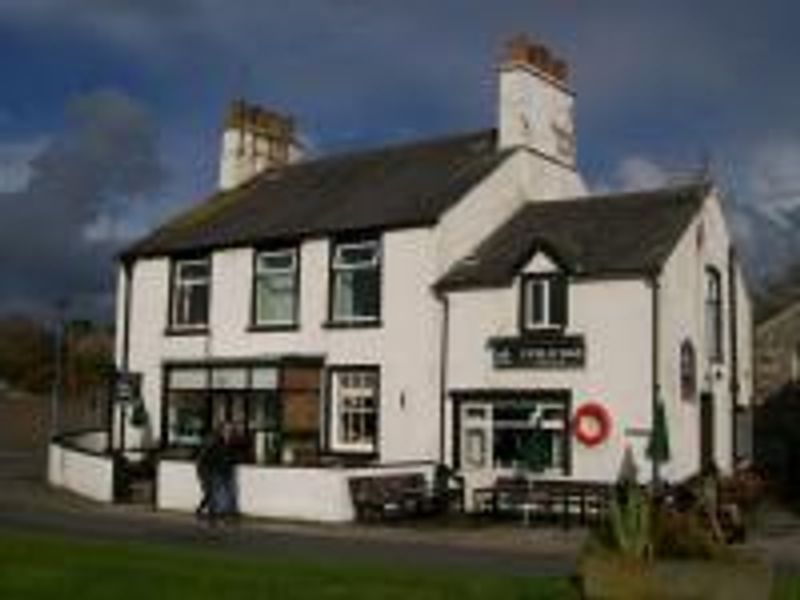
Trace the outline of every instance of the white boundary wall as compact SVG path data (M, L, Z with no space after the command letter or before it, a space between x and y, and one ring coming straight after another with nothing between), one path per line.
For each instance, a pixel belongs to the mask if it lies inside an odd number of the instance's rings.
M113 501L113 458L99 454L105 446L105 434L101 432L91 432L67 437L68 443L54 441L49 444L48 453L48 480L51 485L63 488L82 496L98 501L109 503Z
M430 482L434 473L432 464L355 468L306 468L272 467L244 465L237 467L236 478L240 511L244 515L269 518L324 522L351 522L354 518L354 509L351 500L348 481L351 477L414 473L423 473ZM200 490L194 464L186 461L162 460L159 464L157 474L157 508L180 511L194 511L200 500Z

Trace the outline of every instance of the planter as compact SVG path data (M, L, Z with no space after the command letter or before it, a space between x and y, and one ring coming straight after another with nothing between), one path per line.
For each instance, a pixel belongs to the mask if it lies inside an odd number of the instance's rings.
M721 560L708 561L694 560L661 560L651 563L632 561L610 553L594 552L584 556L579 567L584 597L593 600L640 600L644 599L661 600L760 600L769 598L772 580L772 571L767 563L753 555L737 554Z

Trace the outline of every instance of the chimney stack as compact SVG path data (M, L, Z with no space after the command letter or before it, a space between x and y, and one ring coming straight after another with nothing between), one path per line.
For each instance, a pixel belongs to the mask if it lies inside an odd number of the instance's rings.
M294 119L243 100L237 100L231 103L226 119L223 135L219 177L219 187L223 190L231 189L240 185L266 169L279 168L300 159L302 155L296 137Z
M552 53L546 46L533 41L525 35L517 35L506 44L500 69L499 118L499 147L526 147L548 156L569 166L575 166L575 142L573 108L574 95L568 87L569 69L566 62Z

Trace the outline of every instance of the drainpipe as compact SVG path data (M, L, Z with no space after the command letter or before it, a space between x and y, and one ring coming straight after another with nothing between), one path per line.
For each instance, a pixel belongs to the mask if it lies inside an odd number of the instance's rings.
M448 371L447 366L449 355L449 299L444 292L438 291L436 296L442 307L442 318L440 332L440 354L439 359L440 363L439 418L439 463L446 464L446 425L447 389Z
M660 337L659 333L660 305L660 290L659 273L652 274L650 280L652 295L652 386L651 409L651 440L655 431L656 419L660 394L659 360L659 353ZM660 465L658 460L651 459L651 484L655 490L660 484Z
M734 247L729 245L728 254L729 323L731 354L729 381L729 389L731 405L731 444L732 460L731 465L735 470L739 452L737 436L737 423L738 401L740 391L738 345L738 302L736 268L736 256Z
M124 260L122 264L124 279L122 347L121 349L120 366L120 371L127 376L129 369L130 345L130 329L133 279L132 275L133 265L132 261L128 260ZM125 435L126 409L124 403L119 403L120 409L119 442L119 449L124 452L125 444ZM109 420L109 444L113 447L111 437L113 426L114 405L112 404L109 411L111 417ZM112 394L112 402L116 403L116 394Z

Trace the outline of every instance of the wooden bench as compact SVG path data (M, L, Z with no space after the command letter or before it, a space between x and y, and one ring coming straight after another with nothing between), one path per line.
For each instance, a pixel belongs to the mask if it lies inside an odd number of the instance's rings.
M510 514L521 514L526 525L535 520L561 523L564 528L568 528L576 517L581 525L600 518L606 511L611 498L612 486L604 483L563 480L542 480L518 478L498 477L493 486L474 490L474 504L479 512L488 512L495 515Z
M430 500L430 490L424 475L420 473L407 473L353 477L349 479L349 486L357 520L362 521L373 521L388 518L399 518L423 514Z

